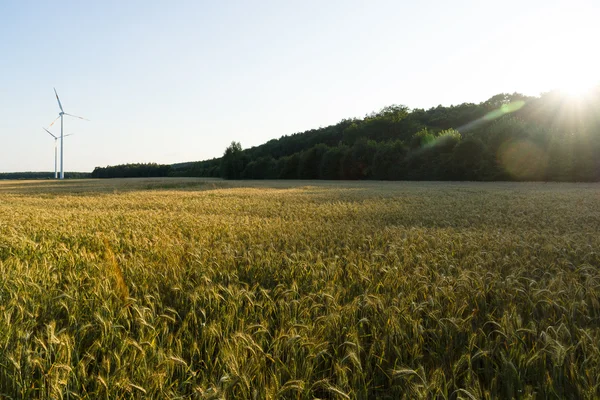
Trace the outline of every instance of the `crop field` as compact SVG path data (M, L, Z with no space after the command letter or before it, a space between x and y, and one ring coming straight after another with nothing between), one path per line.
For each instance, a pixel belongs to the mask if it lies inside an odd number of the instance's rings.
M0 398L105 399L152 398L243 399L363 399L600 398L600 184L489 183L319 182L296 181L226 182L219 179L158 179L0 182Z

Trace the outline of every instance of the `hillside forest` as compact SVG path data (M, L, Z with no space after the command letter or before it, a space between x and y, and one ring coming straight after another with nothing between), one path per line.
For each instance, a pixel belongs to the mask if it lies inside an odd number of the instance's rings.
M428 109L411 109L402 105L392 105L361 118L345 119L334 125L281 137L244 150L239 142L233 142L226 148L222 157L204 161L163 166L155 164L136 164L98 168L93 171L92 177L161 176L219 177L230 179L426 180L456 180L599 181L600 175L600 85L586 95L577 98L555 90L533 98L517 93L496 95L484 102L435 107Z

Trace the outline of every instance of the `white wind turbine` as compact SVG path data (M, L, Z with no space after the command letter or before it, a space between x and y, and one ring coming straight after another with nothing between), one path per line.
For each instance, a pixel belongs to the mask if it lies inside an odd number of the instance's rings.
M61 133L60 140L61 138L60 167L60 180L64 179L63 158L64 154L63 137L64 139L63 130L63 116L66 115L88 121L87 119L82 117L66 113L64 111L57 93L55 87L54 89L55 93L58 103L60 110L59 116L48 126L51 127L60 117L61 123Z
M43 129L54 138L54 163L55 171L54 178L56 179L58 178L57 165L57 142L59 138L50 132L48 129L44 128ZM74 134L66 134L68 135L64 135L64 137L70 136Z

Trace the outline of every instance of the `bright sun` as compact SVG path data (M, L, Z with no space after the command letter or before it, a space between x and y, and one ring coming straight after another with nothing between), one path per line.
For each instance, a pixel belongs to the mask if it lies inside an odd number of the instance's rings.
M593 86L593 83L589 77L584 75L578 76L574 74L565 79L561 82L558 82L558 89L562 92L569 97L574 98L583 98L589 93Z
M515 31L506 42L520 49L515 59L520 68L521 84L530 93L540 93L557 90L573 100L585 100L598 87L600 76L600 55L596 50L596 38L600 37L600 26L595 20L597 14L590 9L575 7L569 2L557 2L541 11L540 15L533 19L531 24L522 26L520 30Z

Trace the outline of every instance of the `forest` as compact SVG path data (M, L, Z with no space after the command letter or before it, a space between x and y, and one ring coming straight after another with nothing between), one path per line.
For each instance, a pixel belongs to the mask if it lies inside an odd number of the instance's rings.
M54 172L7 172L5 173L0 173L0 180L23 180L46 179L54 179ZM91 174L88 172L65 172L65 179L83 179L90 178Z
M496 95L484 102L435 107L428 109L411 109L402 105L391 105L361 118L345 119L334 125L281 137L244 150L239 142L232 142L221 158L166 166L147 164L98 168L92 173L92 177L167 176L219 177L227 179L425 180L516 181L596 181L600 180L600 105L600 85L583 97L575 98L559 91L548 92L534 98L517 93Z
M137 163L135 164L128 164L113 166L101 167L97 167L92 171L91 176L93 178L127 178L150 177L168 177L172 166L153 163Z

